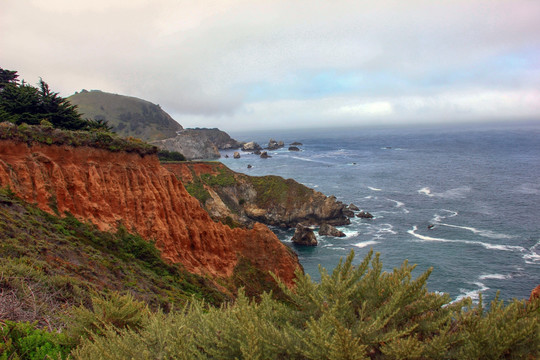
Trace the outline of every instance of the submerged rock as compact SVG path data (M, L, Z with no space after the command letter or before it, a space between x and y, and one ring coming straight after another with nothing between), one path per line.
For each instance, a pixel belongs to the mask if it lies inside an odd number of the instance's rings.
M294 142L289 145L291 146L302 146L303 144L299 142Z
M315 235L312 229L308 227L301 224L298 224L296 227L295 233L292 239L292 242L298 245L311 246L317 246L318 243Z
M345 233L344 233L333 226L326 223L323 223L320 227L319 231L319 235L323 235L337 237L346 237Z

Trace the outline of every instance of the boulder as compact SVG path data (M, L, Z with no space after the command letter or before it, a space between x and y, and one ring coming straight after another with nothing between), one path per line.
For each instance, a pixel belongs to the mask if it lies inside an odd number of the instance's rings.
M344 233L333 226L326 223L324 223L320 226L319 231L319 235L323 235L337 237L346 237L345 233Z
M360 209L355 205L351 203L348 207L350 210L355 211L359 211Z
M251 163L250 165L249 163L247 166L248 169L251 169L252 167Z
M372 219L373 217L373 215L366 211L362 210L357 214L355 215L359 218Z
M239 152L234 152L233 157L235 159L239 159L241 157Z
M259 144L253 141L246 143L242 146L241 150L244 151L255 151L259 150L259 152L262 148Z
M290 151L299 151L301 150L297 147L295 146L291 146L287 149Z
M308 246L317 246L318 243L315 235L312 229L308 227L301 224L297 224L294 236L292 237L292 241L294 244Z
M266 159L267 158L271 158L270 154L269 156L268 153L265 151L264 151L260 154L260 158Z

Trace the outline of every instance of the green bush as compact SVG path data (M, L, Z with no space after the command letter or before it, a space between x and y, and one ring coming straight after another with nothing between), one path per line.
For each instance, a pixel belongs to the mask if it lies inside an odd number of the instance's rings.
M353 253L329 275L322 267L320 284L313 282L309 276L298 272L296 286L293 290L281 284L281 289L287 298L286 302L276 300L270 293L265 293L257 300L250 300L241 290L235 303L216 308L194 301L180 311L165 315L161 313L152 314L140 329L119 330L107 328L99 338L87 338L73 353L75 359L149 359L351 359L532 359L540 356L540 299L528 304L515 300L506 305L496 299L486 311L481 303L475 307L469 299L451 303L448 295L428 292L425 286L430 270L413 280L411 272L414 268L406 263L392 272L383 272L379 257L370 253L358 266L353 266Z
M65 359L72 348L64 344L64 334L52 333L36 328L37 325L26 322L16 322L6 321L0 323L0 360L17 359L24 360Z

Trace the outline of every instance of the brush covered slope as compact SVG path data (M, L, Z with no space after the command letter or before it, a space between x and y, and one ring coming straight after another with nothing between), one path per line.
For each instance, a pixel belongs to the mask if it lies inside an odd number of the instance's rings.
M163 165L181 180L190 194L197 198L213 218L229 224L248 225L259 222L269 225L287 228L293 228L299 223L314 225L325 223L336 225L350 224L350 220L346 214L347 207L332 196L328 197L291 179L284 179L278 176L267 176L255 177L235 172L218 162L181 162L169 163Z
M69 213L62 217L53 215L23 201L7 188L0 188L0 290L0 320L37 322L41 327L60 328L63 322L62 315L69 307L81 304L89 305L91 294L115 291L128 292L154 309L170 310L174 306L180 306L193 297L204 300L216 305L231 298L215 287L210 279L187 272L182 266L166 263L155 246L138 235L130 234L123 226L114 232L101 232L94 225L81 222Z
M125 137L131 136L142 139L146 141L151 141L175 137L177 132L184 128L158 105L135 97L108 93L97 90L88 91L83 89L82 91L73 95L68 98L69 102L77 106L78 110L83 116L92 120L99 120L106 121L113 131L119 135Z
M247 261L262 272L272 271L288 284L292 283L295 269L300 266L295 254L287 247L264 225L258 223L251 229L233 229L228 226L213 221L196 199L189 195L180 181L171 173L160 165L157 156L123 151L112 152L106 149L87 146L70 146L52 139L51 145L29 140L25 142L19 140L16 134L20 127L2 126L3 131L8 128L13 140L0 140L0 186L7 187L26 202L33 203L46 212L61 214L69 212L77 219L94 223L101 231L114 231L121 225L131 232L153 241L162 253L162 257L171 263L180 263L190 272L221 278L230 278L240 260ZM38 133L57 130L45 130L38 126L32 128Z

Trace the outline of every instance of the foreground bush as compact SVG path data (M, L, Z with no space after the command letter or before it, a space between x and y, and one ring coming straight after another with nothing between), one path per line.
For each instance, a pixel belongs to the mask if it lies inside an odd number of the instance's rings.
M515 300L507 305L496 299L486 310L481 303L474 307L469 298L452 304L448 295L428 292L425 285L430 271L413 280L410 272L415 268L406 263L391 273L383 272L379 257L369 253L360 265L352 266L353 252L344 262L340 262L331 275L321 268L321 283L312 282L308 275L298 273L297 285L294 290L281 286L288 299L284 302L273 299L270 293L263 295L258 302L251 301L241 293L235 303L218 308L209 307L196 300L179 311L165 315L160 312L150 315L136 327L119 328L113 324L101 327L98 334L92 334L71 354L77 359L368 359L531 359L539 357L540 300L530 303Z

